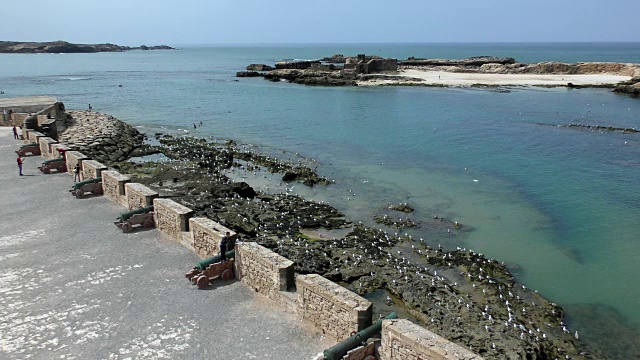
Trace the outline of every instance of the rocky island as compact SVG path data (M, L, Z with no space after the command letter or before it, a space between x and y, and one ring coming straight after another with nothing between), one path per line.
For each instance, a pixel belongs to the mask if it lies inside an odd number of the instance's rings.
M176 50L168 45L150 46L143 45L139 47L131 47L112 44L75 44L64 41L46 42L22 42L0 41L0 53L87 53L110 52L122 52L134 50Z
M518 86L567 87L571 88L592 87L601 87L612 88L616 92L640 96L640 65L628 63L586 62L573 63L543 62L528 64L519 62L514 59L489 56L482 56L463 59L422 59L411 57L405 60L387 59L362 54L352 57L337 54L319 60L279 62L272 66L260 64L250 64L245 71L238 72L237 77L253 77L260 76L272 81L287 81L299 84L329 86L397 86L460 87L483 86L497 87Z

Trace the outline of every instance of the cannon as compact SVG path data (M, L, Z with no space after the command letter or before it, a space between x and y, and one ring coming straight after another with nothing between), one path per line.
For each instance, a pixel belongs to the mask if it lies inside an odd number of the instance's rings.
M73 196L79 199L83 197L86 192L90 192L95 195L103 195L102 181L102 177L90 179L77 183L69 190Z
M51 170L55 170L58 172L65 172L67 171L66 162L64 158L59 158L55 159L49 160L43 162L43 164L37 168L45 174L50 174Z
M197 263L195 267L184 276L200 289L203 289L207 287L211 281L220 278L224 281L230 280L235 277L233 270L233 259L235 256L235 250L232 250L225 253L227 260L221 261L220 255L205 259Z
M142 208L123 213L118 217L114 223L117 227L121 229L123 233L127 233L133 231L133 225L141 225L145 228L152 228L155 226L154 219L154 206L153 205Z
M367 339L368 339L374 335L381 332L383 320L397 319L398 317L396 313L392 312L384 318L379 320L370 326L358 332L354 335L344 340L323 352L324 358L326 360L339 360L351 350L365 343ZM375 360L375 357L370 358ZM368 356L364 359L367 360Z
M29 144L23 145L15 152L19 155L22 156L26 156L27 153L30 153L32 155L41 155L41 150L38 144L36 143L31 143Z

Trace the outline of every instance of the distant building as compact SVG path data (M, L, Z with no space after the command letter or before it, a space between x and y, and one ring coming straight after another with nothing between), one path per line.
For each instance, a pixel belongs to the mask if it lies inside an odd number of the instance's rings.
M358 74L368 74L386 71L398 71L398 60L390 58L385 59L377 57L368 57L364 54L358 54L356 58L351 57L346 59L344 67L345 71L353 71Z

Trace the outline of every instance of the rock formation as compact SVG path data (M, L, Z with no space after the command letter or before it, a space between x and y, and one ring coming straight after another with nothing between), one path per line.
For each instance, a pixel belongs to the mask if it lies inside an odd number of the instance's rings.
M134 47L122 46L111 44L73 44L65 41L45 42L20 42L0 41L0 53L86 53L109 52L121 52L133 50L165 50L174 48L165 45L155 46L150 46L143 45L139 47Z
M133 150L141 146L144 139L144 135L140 133L133 127L117 119L104 114L85 111L69 111L71 117L69 126L63 133L59 135L59 141L68 146L70 150L76 150L102 163L107 164L128 159Z

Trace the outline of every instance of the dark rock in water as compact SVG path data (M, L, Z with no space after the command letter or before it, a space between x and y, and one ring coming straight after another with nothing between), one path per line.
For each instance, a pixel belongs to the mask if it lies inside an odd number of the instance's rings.
M239 195L244 198L253 198L257 195L255 191L251 186L244 182L239 182L241 183L235 183L233 187L233 191Z
M391 205L390 204L389 209L403 212L409 213L414 211L415 210L406 204L408 203L401 203L397 205Z
M264 76L264 74L254 71L241 71L236 73L236 77L259 77Z
M298 178L298 174L291 171L286 171L282 178L283 181L288 182L294 181Z
M251 64L246 67L247 72L248 71L270 71L275 69L274 67L263 64Z

